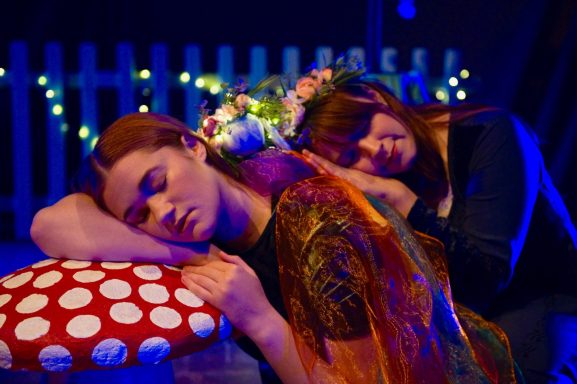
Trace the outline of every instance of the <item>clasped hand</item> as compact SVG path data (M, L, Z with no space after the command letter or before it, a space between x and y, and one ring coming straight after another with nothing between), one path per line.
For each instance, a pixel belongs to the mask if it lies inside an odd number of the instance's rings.
M189 290L200 298L220 309L234 326L249 337L257 333L260 325L274 310L266 297L260 281L254 271L239 256L232 256L220 251L217 259L210 260L205 265L184 267L182 273L182 282Z

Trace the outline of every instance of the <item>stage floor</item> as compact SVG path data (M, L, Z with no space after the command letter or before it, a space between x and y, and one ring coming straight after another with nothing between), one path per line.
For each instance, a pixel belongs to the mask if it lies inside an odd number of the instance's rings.
M49 374L34 372L14 372L0 369L0 383L13 384L91 384L95 383L118 384L209 384L226 384L230 383L241 384L261 384L257 362L237 347L234 342L228 340L217 344L206 350L164 363L152 366L143 366L112 370ZM0 277L47 257L31 242L0 242Z

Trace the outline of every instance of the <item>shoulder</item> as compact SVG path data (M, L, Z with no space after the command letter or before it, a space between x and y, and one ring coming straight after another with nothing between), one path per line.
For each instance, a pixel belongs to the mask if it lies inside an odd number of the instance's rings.
M455 146L468 146L470 153L481 152L486 152L491 155L501 152L506 152L522 150L538 151L537 140L535 135L530 126L518 116L504 109L496 109L477 113L458 122L451 123L451 134L455 142Z
M302 203L316 204L321 203L326 204L351 200L355 198L364 198L363 194L358 189L348 182L338 177L327 175L323 175L302 180L291 185L285 190L281 197L281 201L298 201Z

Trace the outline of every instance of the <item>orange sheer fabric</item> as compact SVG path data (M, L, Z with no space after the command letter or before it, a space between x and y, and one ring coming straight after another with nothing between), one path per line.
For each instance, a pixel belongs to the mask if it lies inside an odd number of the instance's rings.
M405 221L387 206L370 203L360 191L342 180L329 176L319 176L296 183L287 189L278 202L276 236L282 289L300 355L313 383L515 383L514 366L506 337L500 328L452 302L442 245L434 239L411 231Z

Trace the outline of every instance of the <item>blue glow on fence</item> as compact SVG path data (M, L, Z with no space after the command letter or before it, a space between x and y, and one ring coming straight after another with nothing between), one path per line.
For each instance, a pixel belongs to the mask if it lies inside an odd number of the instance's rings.
M147 112L149 111L149 107L148 106L143 104L139 106L139 112Z
M54 90L48 89L50 90L47 90L45 94L46 98L50 99L54 97L55 95L55 94Z
M457 78L455 77L450 77L448 81L449 85L453 86L453 87L457 86L459 82Z
M189 73L187 72L182 72L179 77L179 80L183 83L188 83L191 79L191 77Z
M140 79L149 79L151 75L151 73L148 69L144 69L139 72Z
M46 85L48 80L46 76L42 75L38 77L37 82L40 86L42 86Z
M150 96L151 92L151 89L147 87L142 90L142 95L146 97Z
M412 19L415 17L416 13L416 9L414 5L414 1L412 0L400 0L398 7L397 5L397 10L400 16L405 19Z
M78 136L83 140L89 137L90 133L90 131L88 127L86 126L81 126L78 132Z
M470 72L466 69L462 69L460 72L460 76L462 79L466 79L469 78L470 74Z
M52 108L52 113L57 116L61 115L63 113L63 109L62 105L58 104L55 104Z

